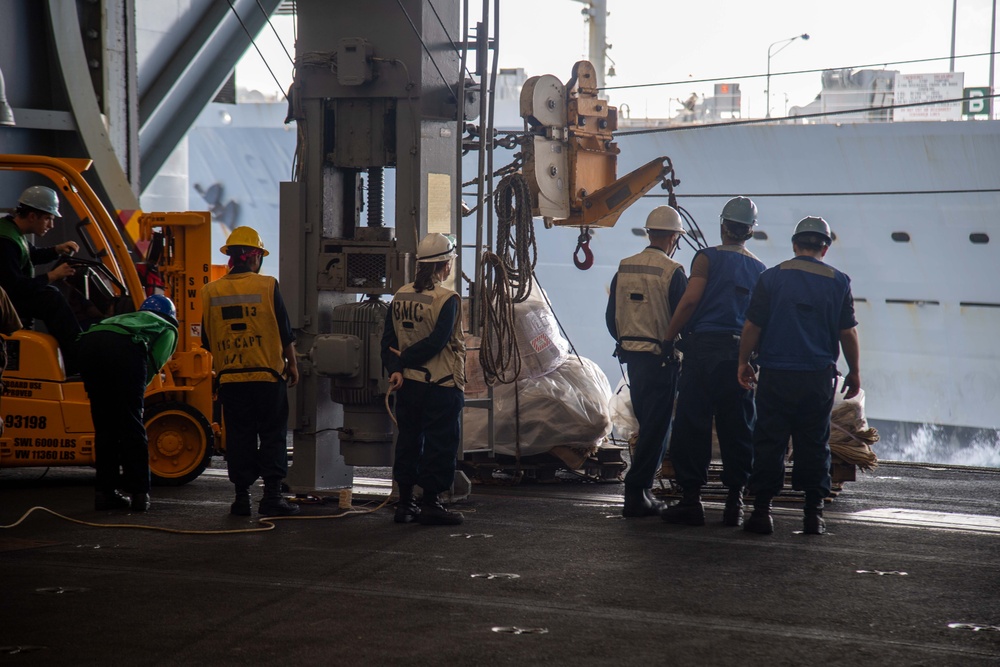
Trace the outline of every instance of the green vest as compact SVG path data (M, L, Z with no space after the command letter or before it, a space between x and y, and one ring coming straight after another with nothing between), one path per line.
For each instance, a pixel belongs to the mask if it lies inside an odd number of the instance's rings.
M33 278L35 276L34 267L30 260L30 253L28 243L14 221L12 217L8 216L0 220L0 238L7 238L14 242L20 250L20 264L21 268L28 276Z
M139 311L110 317L91 327L85 332L81 336L97 331L109 331L129 337L134 344L142 345L147 350L147 386L160 371L175 351L177 340L177 327L153 312Z

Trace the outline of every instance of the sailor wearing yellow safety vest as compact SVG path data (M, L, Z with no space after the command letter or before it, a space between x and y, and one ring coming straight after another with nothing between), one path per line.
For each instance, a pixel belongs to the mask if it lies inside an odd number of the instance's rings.
M294 337L277 283L273 277L259 275L263 259L269 254L256 231L249 227L238 227L232 231L221 251L230 257L230 273L202 288L203 312L202 344L211 353L219 387L218 396L222 404L226 435L228 474L237 491L230 513L248 517L251 512L249 488L259 477L264 479L264 494L257 511L263 516L283 516L297 513L300 507L288 503L281 494L281 482L288 472L286 441L288 411L287 388L299 382Z
M683 266L671 258L684 231L678 211L668 206L660 206L650 212L645 225L651 244L638 254L622 260L612 281L606 313L607 328L616 341L616 356L627 365L632 406L639 425L638 438L625 479L623 517L656 516L666 505L652 497L651 489L655 475L662 463L673 407L678 370L672 341L665 338L672 316L687 286Z
M390 389L398 392L396 407L399 431L396 443L393 473L400 495L394 518L398 524L415 520L424 525L457 525L463 522L463 514L446 510L438 500L438 495L452 487L460 438L460 415L464 405L465 347L461 326L461 301L458 294L442 285L451 272L456 247L449 237L434 233L426 236L417 248L417 272L414 282L404 286L395 294L386 317L382 341L382 362L390 376ZM418 508L412 496L415 484L423 489L422 503Z

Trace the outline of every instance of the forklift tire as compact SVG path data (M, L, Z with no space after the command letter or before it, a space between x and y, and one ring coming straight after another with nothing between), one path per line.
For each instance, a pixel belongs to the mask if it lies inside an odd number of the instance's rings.
M210 422L192 406L178 402L168 401L155 404L146 409L144 417L148 437L149 459L152 484L162 486L181 486L197 478L209 466L214 450L214 442Z

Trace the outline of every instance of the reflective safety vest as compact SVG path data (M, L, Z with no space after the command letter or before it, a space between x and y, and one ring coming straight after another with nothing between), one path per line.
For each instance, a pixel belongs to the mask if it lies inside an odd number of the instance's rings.
M24 236L14 221L13 217L9 216L0 219L0 238L6 238L14 242L19 248L20 267L24 273L30 277L34 277L35 273L34 266L30 259L30 252L28 243Z
M621 261L617 275L615 301L615 321L620 349L629 352L646 352L661 354L661 346L672 315L672 309L669 303L669 288L674 272L682 267L663 251L653 247L648 247L640 253Z
M248 272L227 275L202 287L204 322L218 383L266 381L273 382L280 380L285 367L284 355L274 307L274 294L277 282L273 277Z
M401 353L417 342L430 336L434 330L444 304L450 299L458 297L457 293L438 284L431 290L416 292L411 282L398 290L391 303L392 321ZM404 368L403 375L405 379L457 388L464 391L465 383L465 345L462 330L462 308L459 300L456 318L449 341L441 351L420 367Z
M751 293L760 275L767 267L741 245L721 245L699 251L707 257L709 262L709 275L703 295L686 328L693 333L708 333L721 332L738 334L742 331Z

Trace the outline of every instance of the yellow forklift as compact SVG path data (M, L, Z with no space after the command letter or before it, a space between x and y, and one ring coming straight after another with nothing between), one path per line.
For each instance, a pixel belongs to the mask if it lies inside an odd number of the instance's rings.
M75 227L81 251L69 260L78 270L64 288L80 319L96 321L103 317L136 310L149 293L163 293L175 301L180 334L175 354L146 390L144 417L149 440L149 461L155 484L182 485L198 477L209 464L217 444L222 447L221 428L213 417L212 365L209 353L200 347L202 307L199 288L214 278L211 262L211 215L203 212L136 214L129 225L139 263L134 260L120 230L82 175L91 165L91 160L21 155L0 155L0 172L34 173L48 180L74 213L65 212L60 225ZM3 426L0 442L0 468L36 466L92 466L95 462L94 432L87 395L80 377L67 377L59 347L51 334L23 329L4 339L8 355L0 404Z

